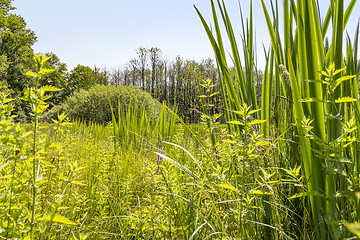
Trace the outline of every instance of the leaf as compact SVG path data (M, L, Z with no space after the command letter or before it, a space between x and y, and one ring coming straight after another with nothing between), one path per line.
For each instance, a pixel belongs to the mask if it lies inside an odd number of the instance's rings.
M161 153L155 152L153 152L163 159L170 162L171 163L183 171L187 174L192 177L197 181L198 181L202 180L194 173L184 166L178 162L168 157ZM192 155L185 150L183 151L185 151L196 161L192 156ZM175 145L175 144L168 143L168 144ZM166 141L165 143L167 143Z
M56 167L48 161L44 160L41 162L48 167L52 167L50 168Z
M245 124L237 120L232 120L234 121L230 121L229 124L242 125L243 125Z
M216 121L218 118L222 116L222 114L215 114L211 117L214 118L212 119Z
M326 71L321 71L321 74L327 77L330 77ZM310 81L311 81L311 80L310 79Z
M334 70L333 76L335 76L339 73L345 70L347 68L341 68L343 69L339 69L335 71Z
M52 143L48 146L46 147L51 148L58 148L62 147L62 144L56 143Z
M248 193L250 194L263 195L271 195L269 193L259 190L252 190Z
M198 96L201 98L207 98L209 96L203 95Z
M344 224L348 230L354 234L358 237L360 238L360 224L357 222L351 223L345 222Z
M248 115L250 115L258 112L262 109L258 109L256 110L252 110L248 112Z
M335 80L336 81L331 82L330 86L330 90L332 91L337 88L337 87L340 83L344 81L349 80L355 77L355 75L351 75L353 76L344 76Z
M304 81L308 82L319 83L329 85L329 82L324 80L314 79L311 79L307 80Z
M218 184L217 186L225 189L237 192L239 191L234 187L228 184Z
M5 104L14 100L16 99L12 99L6 98L8 99L3 100L3 104Z
M0 171L10 163L8 162L6 162L0 166Z
M316 192L312 192L308 191L309 192L304 192L298 193L290 197L290 199L302 197L307 196L314 196L325 197L321 194Z
M26 73L26 76L36 77L34 73L30 71Z
M47 74L48 73L56 71L53 69L42 69L38 72L38 76L39 78L42 77L42 76Z
M44 65L46 61L48 61L51 57L52 59L52 55L51 55L47 57L46 57L41 60L41 65Z
M314 97L311 97L302 99L298 100L301 102L321 102L323 101L319 99Z
M258 141L253 145L256 146L265 146L269 145L269 142L263 141Z
M72 225L76 225L76 224L72 222L68 219L58 214L52 214L47 216L46 216L41 219L43 221L51 221L60 223L65 224Z
M33 133L34 132L30 131L28 132L27 132L23 134L22 135L20 138L20 139L24 138Z
M209 97L211 97L219 94L221 92L216 92L212 93Z
M47 92L52 91L59 91L61 90L57 88L52 86L47 85L42 87L41 86L41 90L45 91L49 91Z
M263 123L267 121L265 120L254 120L250 122L249 125L253 125Z
M336 98L335 103L339 103L354 102L358 100L350 97L341 97L337 99Z

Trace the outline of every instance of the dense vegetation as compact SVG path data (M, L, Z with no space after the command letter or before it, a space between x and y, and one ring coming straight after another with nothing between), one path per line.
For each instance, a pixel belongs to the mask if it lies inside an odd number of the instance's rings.
M70 119L75 120L104 124L112 121L112 111L118 112L120 108L128 108L130 105L135 107L140 111L144 110L149 113L153 113L156 118L159 114L161 109L161 105L159 102L152 98L150 94L134 86L128 86L122 85L114 86L96 85L88 90L82 89L70 97L58 108L52 109L50 117L54 118L61 113L65 112Z
M283 2L284 37L280 37L278 5L273 5L273 22L263 0L262 4L272 43L266 55L267 64L262 78L254 66L252 11L243 32L243 64L224 3L211 1L214 28L212 32L200 12L196 10L216 54L217 71L210 60L199 63L178 58L170 66L160 59L161 50L140 48L138 54L140 60L131 60L132 66L109 76L108 71L79 65L69 73L55 55L32 55L31 45L35 38L21 17L10 15L11 0L0 0L5 23L13 23L17 28L6 26L2 32L3 44L1 51L4 80L1 84L0 105L0 238L8 239L353 239L354 234L360 238L359 152L360 110L358 87L360 63L357 57L359 26L353 42L347 37L346 52L343 52L343 32L356 1L351 1L346 8L341 0L333 0L322 23L315 0ZM78 121L70 122L64 113L49 123L40 123L50 106L49 102L60 105L70 116ZM23 46L12 48L19 59L11 60L11 52L4 51L14 42L5 42L13 29L24 32L20 36L27 36ZM232 49L233 68L228 66L217 11L221 14ZM325 40L329 26L332 26L332 41ZM165 100L161 106L152 108L154 99ZM18 85L8 79L16 72ZM118 107L118 103L131 102L125 107ZM226 124L218 124L221 117Z

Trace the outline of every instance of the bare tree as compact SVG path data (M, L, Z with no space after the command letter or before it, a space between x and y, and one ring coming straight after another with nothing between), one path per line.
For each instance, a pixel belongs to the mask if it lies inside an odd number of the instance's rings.
M112 68L110 71L110 84L113 85L120 85L122 82L124 76L124 72L122 71L120 67L116 67L118 68Z
M145 87L145 73L147 68L148 58L148 50L146 48L142 47L140 47L137 52L138 57L139 59L138 61L140 70L141 78L141 86L140 86L144 91Z
M130 60L127 64L130 70L130 74L132 78L131 77L132 83L132 85L136 86L138 71L138 67L139 63L137 59L135 58L134 58Z
M158 69L159 64L161 64L161 51L159 48L153 47L149 49L149 53L151 69L151 93L154 98L155 96L155 84L157 81L158 73L157 69Z

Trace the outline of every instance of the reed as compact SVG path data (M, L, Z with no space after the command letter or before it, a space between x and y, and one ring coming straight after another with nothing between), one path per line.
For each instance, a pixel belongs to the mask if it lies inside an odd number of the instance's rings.
M344 30L356 2L351 0L346 9L342 0L331 1L324 22L322 22L318 4L315 0L283 2L283 21L284 33L282 38L279 29L279 6L277 1L271 1L272 22L266 3L261 1L271 40L271 50L265 53L267 62L262 87L261 113L254 114L254 118L263 119L261 134L265 137L270 137L271 118L284 120L280 126L275 121L276 136L284 135L300 144L302 170L306 186L306 191L296 193L297 197L305 197L307 203L306 218L310 225L304 226L304 230L310 228L310 235L303 233L304 236L311 236L317 239L334 239L346 236L344 232L338 235L342 220L349 220L349 215L343 212L353 212L350 202L359 202L356 198L345 193L355 189L354 180L359 173L357 169L358 161L357 154L353 151L356 147L357 131L359 121L358 82L359 78L357 66L357 43L353 47L348 37L347 52L343 54L343 42ZM249 23L243 30L243 47L245 68L242 67L236 42L224 1L217 1L218 9L225 26L231 48L239 84L239 95L228 74L228 69L214 1L211 1L214 26L213 33L197 8L195 7L213 48L223 83L222 93L227 111L227 122L238 121L235 112L247 104L257 109L256 100L253 96L254 82L253 74L255 64L253 56L252 6L250 2L250 16ZM332 38L327 48L324 41L329 27L332 27ZM288 166L295 166L297 159L290 156ZM265 216L271 216L271 209L264 204ZM232 134L242 129L236 127L228 129ZM273 114L270 109L273 100L275 108ZM287 131L292 125L296 127L291 131ZM263 203L269 202L269 198L264 198ZM358 30L355 37L355 43L358 38ZM278 142L280 147L285 145ZM270 91L274 87L274 94ZM346 55L348 60L343 60ZM268 220L267 225L271 224Z

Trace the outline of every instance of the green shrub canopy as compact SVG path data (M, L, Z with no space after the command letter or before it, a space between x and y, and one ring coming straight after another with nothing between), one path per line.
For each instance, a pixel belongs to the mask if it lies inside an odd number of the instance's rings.
M130 103L133 108L135 103L137 108L140 111L144 110L157 116L161 110L161 105L159 102L152 98L150 94L135 86L126 86L122 85L114 86L96 85L89 90L85 90L83 89L77 92L64 103L62 110L67 113L70 119L84 120L99 123L106 123L112 121L112 115L110 105L111 104L116 116L118 111L119 104L123 110L127 109Z

